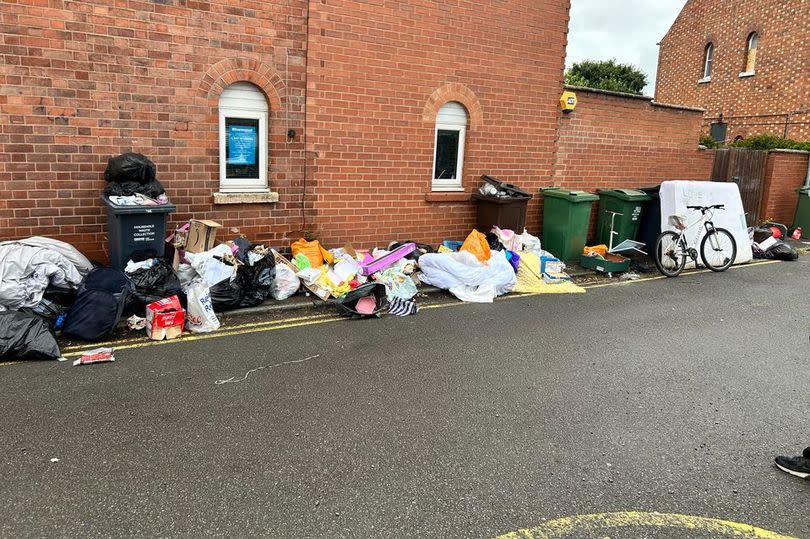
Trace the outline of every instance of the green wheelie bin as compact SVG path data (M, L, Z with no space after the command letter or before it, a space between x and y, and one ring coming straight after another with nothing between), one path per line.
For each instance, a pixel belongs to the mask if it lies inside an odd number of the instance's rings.
M614 232L612 243L614 247L626 240L635 240L638 234L642 213L645 203L651 200L649 196L642 191L630 189L606 189L597 191L599 198L599 204L597 222L597 242L611 247L611 232Z
M800 228L802 229L802 234L801 236L803 239L810 238L810 187L803 187L797 190L798 196L798 201L793 223L793 227Z
M582 253L583 248L586 244L593 202L599 200L597 196L583 191L569 190L557 188L545 188L540 191L544 197L542 243L544 249L564 261L578 259Z

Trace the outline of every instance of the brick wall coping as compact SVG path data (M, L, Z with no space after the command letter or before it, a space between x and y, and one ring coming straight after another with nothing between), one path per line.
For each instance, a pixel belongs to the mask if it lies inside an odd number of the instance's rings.
M787 149L773 149L768 151L770 152L768 153L776 153L799 154L806 155L810 154L810 152L809 152L805 150Z
M651 106L697 112L704 113L706 109L681 105L662 103L656 102L653 97L649 96L613 91L569 85L564 85L565 89L580 92L592 93L614 97L644 101L649 102Z

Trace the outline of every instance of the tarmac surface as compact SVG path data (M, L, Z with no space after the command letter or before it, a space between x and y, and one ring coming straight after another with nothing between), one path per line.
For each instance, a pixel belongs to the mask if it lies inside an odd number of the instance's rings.
M518 538L810 538L810 483L777 471L772 462L775 454L797 454L810 443L810 385L807 292L810 288L810 259L734 269L724 274L703 273L610 286L598 285L579 295L511 297L491 305L469 305L439 298L414 317L340 321L323 311L266 314L249 319L229 319L218 335L146 346L139 336L117 344L116 363L77 367L57 362L27 362L1 365L3 433L0 443L0 537L379 537L492 538L528 527Z

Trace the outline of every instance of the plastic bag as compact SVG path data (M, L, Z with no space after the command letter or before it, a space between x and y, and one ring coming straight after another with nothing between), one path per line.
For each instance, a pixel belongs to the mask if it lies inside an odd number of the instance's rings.
M324 249L317 240L311 242L301 239L291 245L293 259L300 253L304 255L310 262L312 268L320 268L324 263L331 264L335 261L332 253Z
M0 312L0 359L58 359L61 354L57 343L47 321L35 315L26 313L7 311L9 312Z
M253 264L240 266L236 273L241 272L245 275L245 280L246 284L245 293L241 306L244 307L253 307L261 304L271 296L276 269L275 260L272 254L268 253L265 257L257 261Z
M156 168L153 162L142 154L129 152L110 158L104 173L104 177L107 182L116 183L136 182L140 184L146 184L155 181L156 177Z
M468 236L459 250L472 253L478 260L485 263L491 258L491 249L489 244L485 235L474 229Z
M197 333L203 333L216 331L220 326L220 322L215 314L211 298L209 286L201 279L194 280L185 290L187 297L186 322L186 328L192 332Z
M785 243L783 242L778 242L777 244L769 248L765 253L765 257L769 259L788 261L794 261L798 259L799 255L797 251Z
M539 257L543 256L541 241L538 237L531 235L525 228L523 233L516 236L513 245L515 251L526 251L534 253Z
M183 300L185 296L182 291L180 281L169 263L163 259L155 259L155 263L151 267L138 270L128 276L134 287L133 295L137 313L143 312L146 305L164 298L176 295Z
M300 287L301 283L294 270L285 264L280 264L276 266L275 277L271 285L271 295L273 299L281 301L287 299L296 293Z
M492 284L482 284L484 285L474 286L463 285L455 287L449 289L450 292L460 300L464 302L481 303L493 303L496 296L495 286Z
M425 283L446 290L463 285L474 286L485 284L493 284L497 295L502 295L508 293L514 288L516 281L516 274L503 252L495 252L486 265L479 262L475 256L465 251L457 253L437 254L424 254L420 259L421 280Z
M232 279L223 281L214 286L210 287L210 293L212 304L215 310L219 312L223 312L233 310L240 307L245 296L246 290L245 274L238 271Z
M337 300L337 305L342 314L355 317L377 317L388 308L389 304L386 292L386 287L380 283L370 283L361 286L347 293L344 297ZM367 312L359 312L357 308L357 302L366 297L370 297L374 299L374 308Z
M131 196L139 194L144 195L153 199L158 199L160 196L165 194L165 189L159 181L155 180L145 184L136 182L108 183L104 190L104 194L108 197L115 196Z

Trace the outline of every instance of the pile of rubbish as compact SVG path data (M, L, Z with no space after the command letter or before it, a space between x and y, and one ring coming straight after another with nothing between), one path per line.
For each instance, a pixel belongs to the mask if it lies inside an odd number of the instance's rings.
M757 227L748 228L748 233L752 243L754 259L770 259L788 261L794 261L798 259L799 255L797 251L782 240L790 238L797 240L801 238L802 230L798 228L790 230L783 224L767 222Z

